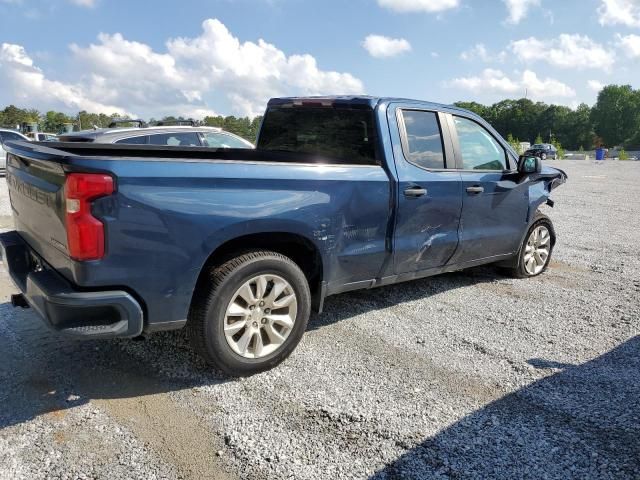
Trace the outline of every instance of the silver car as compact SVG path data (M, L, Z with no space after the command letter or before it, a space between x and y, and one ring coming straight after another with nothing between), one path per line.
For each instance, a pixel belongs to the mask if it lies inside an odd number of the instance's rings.
M87 130L60 135L57 139L61 142L86 142L120 144L141 145L158 145L192 147L231 148L251 149L255 146L248 141L236 135L215 127L177 126L166 126L148 126L125 128L114 128Z
M24 135L16 131L8 129L4 129L0 128L0 173L4 173L6 170L6 152L3 147L6 141L30 141L30 139Z

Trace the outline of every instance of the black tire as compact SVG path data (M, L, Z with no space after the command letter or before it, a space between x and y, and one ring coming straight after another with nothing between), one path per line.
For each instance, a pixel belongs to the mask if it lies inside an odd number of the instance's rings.
M545 272L550 262L552 255L556 239L555 231L551 219L547 216L539 212L537 212L532 223L528 229L517 255L515 266L504 268L504 271L509 275L515 278L528 278L537 276ZM546 227L550 235L550 240L549 253L542 269L536 273L529 273L525 267L525 248L533 231L541 225Z
M255 251L245 253L211 269L206 278L200 282L194 296L186 328L191 343L195 351L211 365L232 376L247 376L273 368L287 358L295 348L305 332L310 314L311 302L310 291L307 279L299 267L288 257L272 251ZM296 293L297 312L294 324L288 336L279 348L270 354L260 358L246 358L234 352L224 336L224 323L226 310L236 291L246 282L256 276L265 274L278 275L288 282Z

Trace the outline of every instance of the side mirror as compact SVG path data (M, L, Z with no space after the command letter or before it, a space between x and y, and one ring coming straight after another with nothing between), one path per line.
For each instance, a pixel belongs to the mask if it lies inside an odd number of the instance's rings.
M518 164L518 169L519 173L525 174L540 173L542 169L542 162L540 158L535 156L520 156Z

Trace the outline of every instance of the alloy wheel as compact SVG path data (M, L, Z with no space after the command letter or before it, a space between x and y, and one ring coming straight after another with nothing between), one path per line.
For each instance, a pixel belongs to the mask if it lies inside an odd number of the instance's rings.
M551 246L551 236L547 226L540 225L532 230L526 243L524 257L524 265L526 272L530 275L538 275L545 267L550 254Z
M279 276L270 274L261 274L247 281L235 292L226 310L224 324L224 333L228 344L235 353L245 358L261 358L271 354L281 347L293 329L297 314L297 298L292 286L286 280Z

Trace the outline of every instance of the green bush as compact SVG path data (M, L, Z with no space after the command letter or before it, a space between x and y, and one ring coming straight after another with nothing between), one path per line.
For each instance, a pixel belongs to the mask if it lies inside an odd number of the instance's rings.
M518 155L522 154L520 141L516 138L515 139L511 133L509 133L507 137L507 142L511 145Z
M559 159L563 159L565 156L565 151L560 142L554 139L552 143L552 145L556 148L557 152L557 155Z
M624 148L623 148L618 152L618 156L619 160L629 160L629 156L627 152L626 152Z

